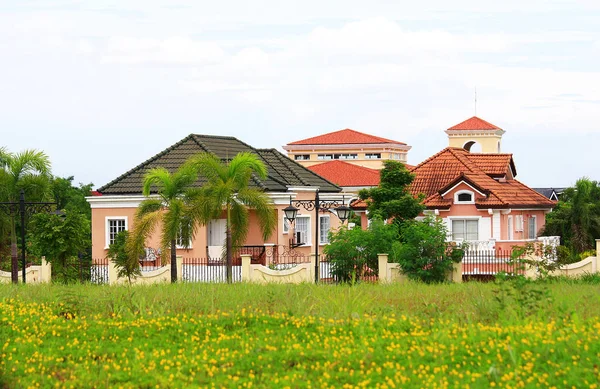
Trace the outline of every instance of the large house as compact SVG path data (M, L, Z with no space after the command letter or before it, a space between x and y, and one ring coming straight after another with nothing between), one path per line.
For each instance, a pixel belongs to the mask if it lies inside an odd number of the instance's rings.
M172 172L193 155L202 152L210 152L225 160L232 159L238 152L251 152L259 156L268 169L268 178L263 180L253 177L252 185L262 188L272 198L279 222L277 229L267 241L263 241L255 215L251 211L249 232L245 246L250 247L263 247L272 245L289 246L292 239L288 223L284 221L283 209L290 204L290 199L299 200L314 200L317 189L321 199L343 201L343 196L339 187L292 160L274 149L257 149L233 137L200 135L192 134L130 170L98 189L96 195L88 198L92 211L92 254L94 258L103 258L118 232L132 228L136 210L142 200L142 183L144 175L150 168L163 167ZM296 239L294 243L302 245L296 249L302 253L308 254L315 251L315 244L327 244L327 234L330 228L336 228L339 222L336 217L330 217L330 213L315 215L315 211L300 210L294 225ZM180 248L178 254L194 258L220 257L225 238L225 221L224 216L201 227L188 249ZM320 233L319 242L316 242L313 232L315 217L319 218ZM158 248L159 244L158 232L147 243L148 248ZM195 185L203 185L201 178Z
M334 160L341 160L351 164L373 169L382 169L382 160L397 160L405 163L407 159L407 154L411 147L405 143L387 139L367 134L350 129L345 129L289 143L282 148L287 151L289 159L294 160L307 167Z
M416 175L410 189L414 195L424 194L426 210L423 215L432 214L442 218L446 224L452 241L468 241L477 248L508 248L537 238L538 233L545 223L545 215L555 206L555 202L515 179L517 173L512 154L501 153L501 139L505 131L498 127L477 117L473 117L446 130L451 145L409 170ZM366 225L365 202L355 202L352 207L358 212L362 212L363 225ZM480 153L469 152L476 145L482 148Z

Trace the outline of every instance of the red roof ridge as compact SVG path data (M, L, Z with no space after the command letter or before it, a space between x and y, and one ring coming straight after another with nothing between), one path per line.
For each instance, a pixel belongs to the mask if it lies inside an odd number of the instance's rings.
M449 130L501 130L501 128L476 116L474 116L461 122L447 129Z
M357 143L389 143L405 145L405 143L388 139L373 135L367 134L362 132L347 128L344 129L327 133L288 143L287 145L326 144L334 144L334 143L330 141L318 140L337 135L345 135L351 133L354 135L358 135L372 140L372 142L347 142L352 144ZM346 142L342 141L335 144L342 144Z

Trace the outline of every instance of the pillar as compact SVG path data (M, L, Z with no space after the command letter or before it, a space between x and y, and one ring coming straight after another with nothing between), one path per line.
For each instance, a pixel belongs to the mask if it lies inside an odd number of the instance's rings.
M117 270L113 261L109 259L108 264L108 283L111 284L116 284L118 281L118 275Z
M242 264L241 267L241 281L246 282L250 282L251 280L251 267L250 269L251 261L251 255L249 254L242 254L241 257Z
M378 254L378 270L379 282L382 283L387 283L391 281L388 278L388 254Z
M42 256L41 260L40 273L39 277L40 279L39 281L43 283L44 282L51 282L51 265L50 263L46 261L46 257Z
M181 255L177 255L179 256L176 256L176 262L177 280L179 281L183 280L182 269L183 262L183 258Z

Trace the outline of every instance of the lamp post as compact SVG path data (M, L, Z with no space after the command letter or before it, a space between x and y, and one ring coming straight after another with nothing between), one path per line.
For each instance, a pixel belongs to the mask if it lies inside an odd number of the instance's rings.
M39 212L50 212L52 208L57 203L51 202L26 202L25 199L24 191L23 188L20 192L20 198L18 202L0 202L0 209L2 210L10 217L20 216L21 251L22 275L22 280L24 284L26 281L26 251L25 228L25 219L28 214L33 214ZM18 258L16 252L11 254L11 279L13 283L18 283Z
M315 200L292 200L290 195L290 205L283 209L286 218L290 223L293 223L297 215L299 208L297 207L301 207L310 212L315 209L315 283L318 283L319 279L319 244L320 240L319 221L319 211L324 213L331 210L335 210L338 218L341 220L342 224L349 218L351 210L349 207L344 204L345 199L343 197L341 206L337 200L320 200L318 188L315 196Z

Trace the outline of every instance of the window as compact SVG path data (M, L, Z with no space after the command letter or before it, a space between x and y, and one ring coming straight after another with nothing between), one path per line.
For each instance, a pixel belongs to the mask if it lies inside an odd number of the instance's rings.
M188 246L186 246L181 238L182 233L180 227L180 232L177 238L176 243L176 248L181 249L191 249L192 247L192 243L191 238L187 245Z
M455 193L454 202L456 203L460 203L473 204L474 202L474 193L470 191L464 190Z
M306 215L298 215L295 220L295 232L297 237L299 232L299 237L300 241L295 243L302 243L306 245L311 245L310 238L311 234L310 233L310 216Z
M110 218L106 218L106 249L115 242L116 237L118 233L124 230L127 230L127 217L112 217Z
M321 244L327 244L329 243L329 239L328 235L330 228L330 217L327 215L321 215L323 216L319 216L319 233L320 237L319 242Z
M285 213L283 216L283 234L287 234L289 233L290 225L289 220L285 217Z
M381 159L381 153L366 153L365 155L365 159Z
M536 216L530 216L528 219L528 239L536 239L537 235L537 229Z
M346 153L344 154L318 154L317 159L322 160L342 159L343 160L353 159L357 159L358 155L356 154L350 154Z
M520 232L522 232L524 228L523 216L521 215L516 215L515 218L515 231Z
M514 239L513 230L513 218L512 216L508 216L507 222L508 234L507 233L508 240L512 240Z
M478 220L474 219L456 220L452 220L452 240L477 241L478 239Z
M303 155L295 155L294 158L296 160L308 160L310 159L310 155L306 154L301 154Z

